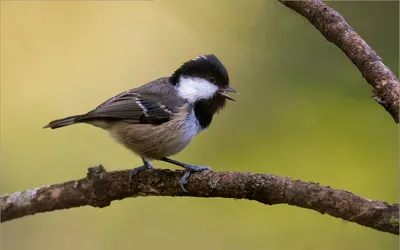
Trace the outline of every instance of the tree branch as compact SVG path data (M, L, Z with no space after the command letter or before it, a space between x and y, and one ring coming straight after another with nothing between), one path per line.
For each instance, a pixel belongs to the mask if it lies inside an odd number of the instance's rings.
M147 196L180 196L203 197L216 197L254 200L268 205L281 204L287 204L299 207L310 209L381 231L399 235L399 204L390 204L380 201L363 198L342 190L337 190L314 183L309 183L284 177L280 177L268 174L259 174L240 172L214 172L208 171L195 173L190 176L187 186L188 193L182 192L178 184L183 172L158 169L142 171L129 182L129 170L108 172L101 166L89 168L87 177L79 180L46 186L12 194L0 196L1 216L2 222L28 215L88 205L99 208L109 206L113 200L120 200L128 197Z
M383 64L382 60L376 53L354 30L345 20L340 14L333 9L329 7L319 0L307 0L295 1L279 0L279 2L292 9L309 20L311 24L315 26L328 41L334 44L341 49L359 70L362 75L373 88L372 94L375 100L387 110L392 116L396 123L399 123L400 87L399 81L395 75L388 67Z

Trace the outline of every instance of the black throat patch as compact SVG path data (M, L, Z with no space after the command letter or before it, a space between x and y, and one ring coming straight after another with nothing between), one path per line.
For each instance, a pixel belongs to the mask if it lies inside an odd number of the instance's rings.
M215 97L207 100L203 100L197 101L194 105L194 111L195 115L199 122L200 126L204 129L208 127L210 125L214 115L218 110L222 109L225 105L226 101L224 97L218 96L216 95Z

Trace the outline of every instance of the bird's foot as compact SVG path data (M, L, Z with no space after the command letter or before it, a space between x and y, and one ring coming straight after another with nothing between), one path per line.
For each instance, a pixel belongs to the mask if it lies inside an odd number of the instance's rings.
M131 171L129 175L129 179L132 180L133 176L137 174L142 171L150 169L155 169L155 167L149 162L145 162L143 166L137 167L132 170Z
M180 186L182 190L182 191L187 192L187 191L184 187L184 186L187 182L187 180L191 173L196 172L198 172L208 170L212 170L210 167L206 166L195 166L187 164L182 165L183 168L185 168L184 174L182 178L181 177Z

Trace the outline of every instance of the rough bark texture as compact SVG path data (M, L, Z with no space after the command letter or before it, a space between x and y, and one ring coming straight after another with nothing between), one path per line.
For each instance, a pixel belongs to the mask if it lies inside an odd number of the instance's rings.
M217 197L254 200L268 205L281 204L287 204L313 210L385 232L399 235L399 204L390 204L380 201L363 198L346 191L334 189L314 183L309 183L284 177L280 177L268 174L259 174L239 172L201 172L190 175L186 193L182 191L178 184L183 172L157 169L144 171L135 176L131 183L129 179L129 170L124 171L106 172L102 166L89 168L87 177L79 180L41 187L0 197L1 215L2 222L33 214L88 205L95 207L107 207L114 200L120 200L128 197L147 196L180 196L203 197Z
M376 101L386 109L397 123L399 122L400 88L400 84L396 76L388 67L383 64L382 60L370 46L354 31L340 14L333 9L329 7L319 0L310 0L294 1L278 0L284 5L292 9L306 18L315 26L328 41L334 44L341 49L359 70L362 75L373 88L373 96Z

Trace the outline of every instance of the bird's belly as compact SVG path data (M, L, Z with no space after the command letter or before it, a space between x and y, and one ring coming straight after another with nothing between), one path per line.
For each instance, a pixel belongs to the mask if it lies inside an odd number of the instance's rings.
M140 156L152 159L159 159L177 154L185 148L198 133L200 129L197 119L193 119L194 115L190 114L186 117L179 117L160 125L140 124L127 124L119 123L113 126L110 130L110 134L119 142Z

